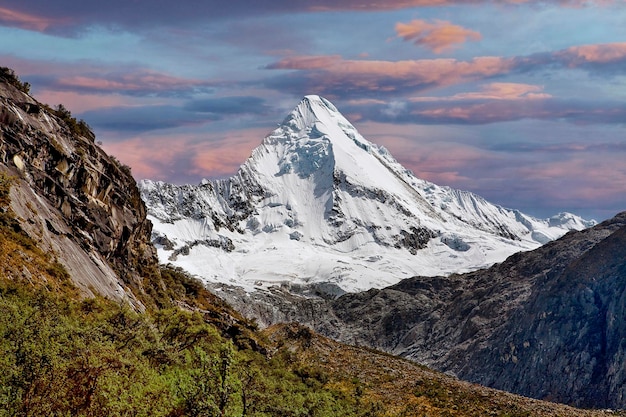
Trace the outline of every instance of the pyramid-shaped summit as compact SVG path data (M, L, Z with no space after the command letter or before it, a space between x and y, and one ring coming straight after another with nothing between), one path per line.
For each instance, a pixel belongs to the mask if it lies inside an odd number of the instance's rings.
M380 162L389 156L386 150L380 149L362 137L350 122L327 100L318 96L306 96L278 128L263 140L263 144L253 152L252 157L245 163L257 172L266 172L270 175L281 175L294 172L303 178L315 174L319 177L332 174L336 169L355 179L360 178L365 181L376 182L383 179L388 170L378 171L382 166ZM269 154L280 156L279 162L270 161L265 165L258 162ZM395 162L391 157L390 161Z
M140 187L154 225L154 239L161 261L178 265L208 282L233 284L252 290L278 284L328 284L340 291L357 291L390 285L413 275L440 275L477 269L502 260L516 251L533 249L564 234L570 228L583 229L591 224L567 213L548 220L541 220L491 204L475 194L439 186L417 178L397 162L385 149L367 141L327 99L312 95L304 98L276 129L267 136L232 178L215 181L204 180L199 186L181 186L144 180Z

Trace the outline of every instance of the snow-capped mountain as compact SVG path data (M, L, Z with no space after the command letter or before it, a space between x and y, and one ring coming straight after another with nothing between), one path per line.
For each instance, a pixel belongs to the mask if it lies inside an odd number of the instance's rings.
M468 271L491 265L518 251L533 249L574 229L581 229L596 224L566 212L543 221L493 204L472 193L439 186L417 178L394 159L387 150L364 139L330 102L318 96L307 96L273 132L268 135L232 178L180 186L147 180L140 182L140 189L154 227L153 237L161 262L178 265L208 282L232 284L252 290L278 284L325 284L340 291L356 291L387 286L414 275L437 275Z

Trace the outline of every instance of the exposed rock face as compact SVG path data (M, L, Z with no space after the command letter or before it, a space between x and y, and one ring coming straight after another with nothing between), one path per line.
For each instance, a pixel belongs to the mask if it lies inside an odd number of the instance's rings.
M12 190L12 208L21 219L22 227L47 250L51 250L68 271L86 295L94 291L116 299L134 298L128 288L141 289L142 277L154 273L158 274L156 253L150 242L151 224L146 218L146 210L130 172L96 145L92 132L79 133L58 116L26 94L0 80L0 168L17 177Z
M488 373L477 367L460 371L463 377L506 390L514 390L525 394L587 407L626 408L626 214L621 214L610 226L621 225L618 229L562 268L548 271L533 283L529 299L492 338L500 342L491 349L479 349L471 356L478 363L491 363Z
M384 289L344 295L335 299L286 297L278 291L253 294L257 301L237 304L237 297L224 289L222 294L247 314L257 317L261 325L281 321L298 321L340 341L377 348L412 359L439 370L453 373L462 378L485 385L529 396L587 407L626 408L626 257L626 212L593 228L572 233L531 252L519 253L489 269L445 277L414 277Z

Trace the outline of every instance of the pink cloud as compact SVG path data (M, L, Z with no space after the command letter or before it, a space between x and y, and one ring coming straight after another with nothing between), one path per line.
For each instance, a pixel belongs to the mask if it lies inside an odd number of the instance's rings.
M42 32L53 26L64 25L70 23L69 19L52 18L21 12L4 7L0 7L0 23L9 26L17 27L22 29Z
M599 44L576 46L554 53L555 57L563 60L569 67L576 67L588 63L608 64L614 62L621 61L626 59L626 42L620 43Z
M285 58L280 61L269 66L270 69L305 69L309 70L320 69L324 69L338 65L343 61L342 57L339 55L312 55L308 56L292 56Z
M477 99L500 100L518 100L522 99L527 100L544 99L553 97L551 95L543 92L543 87L535 85L520 83L489 83L491 84L484 85L482 91L458 94L452 97L454 99Z
M176 77L166 74L146 69L135 69L127 72L120 73L114 72L98 71L89 75L78 75L80 74L59 77L56 81L56 85L60 88L69 88L83 90L105 92L123 92L127 93L140 92L150 92L155 93L176 90L181 90L192 89L195 87L205 87L209 85L206 81Z
M616 65L626 63L626 43L617 43L576 46L556 51L525 56L504 57L494 56L481 56L466 61L449 58L394 61L363 59L346 59L338 55L287 56L267 66L266 69L296 70L300 72L275 79L268 85L282 89L291 88L299 93L313 91L333 97L352 97L356 94L362 95L367 92L387 93L421 91L515 73L540 71L546 68L555 67L581 68L589 72L599 73L614 70ZM500 97L504 99L511 99L517 95L520 99L543 99L551 97L542 91L541 87L518 83L493 83L484 91L466 97L460 96L454 99Z
M130 166L136 179L149 178L155 180L166 180L176 182L186 182L192 178L194 182L203 177L212 178L229 176L234 174L242 163L250 156L252 150L260 144L263 137L267 135L267 129L243 129L238 131L229 132L226 136L208 133L202 137L198 134L152 135L145 135L116 140L110 143L105 140L103 147L109 153L116 156L121 162Z
M544 87L536 85L521 83L503 83L496 82L483 85L481 91L475 92L460 93L447 97L416 97L410 100L416 102L452 101L469 100L536 100L552 98L552 95L543 92Z
M514 60L500 57L478 57L468 61L461 61L454 59L433 59L398 61L364 60L347 60L337 56L297 56L287 57L267 67L271 69L289 69L313 71L319 73L319 82L327 86L361 88L384 91L395 91L403 87L428 88L450 85L461 82L508 73L514 66ZM318 91L325 91L329 88L323 88Z
M477 41L482 38L480 33L446 21L436 20L432 23L424 20L413 20L408 23L397 23L395 28L397 35L407 41L411 41L417 45L426 47L438 54L451 49L470 40Z
M68 91L56 91L44 90L38 92L36 96L38 101L52 105L61 104L73 112L79 113L87 111L115 107L127 106L135 104L147 104L137 102L127 97L116 95L84 94Z
M180 93L191 93L206 90L217 83L214 81L179 77L136 65L124 65L106 64L90 61L83 61L67 63L58 61L31 60L9 56L0 56L4 64L14 69L21 79L28 81L28 77L32 75L38 75L40 79L37 86L45 91L53 91L66 92L70 91L96 94L123 94L136 96L165 95L180 95Z

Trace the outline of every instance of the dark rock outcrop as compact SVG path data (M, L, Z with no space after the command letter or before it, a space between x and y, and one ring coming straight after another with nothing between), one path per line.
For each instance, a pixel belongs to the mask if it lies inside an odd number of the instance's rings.
M152 225L146 218L146 210L129 169L105 153L94 141L95 137L84 123L78 122L64 109L53 110L37 102L27 94L0 79L0 169L15 177L12 193L12 208L18 216L25 231L41 244L43 249L51 251L68 270L76 283L85 294L97 293L117 299L128 299L139 306L132 291L142 291L143 278L159 273L156 252L150 241Z

